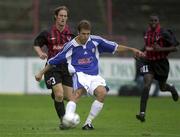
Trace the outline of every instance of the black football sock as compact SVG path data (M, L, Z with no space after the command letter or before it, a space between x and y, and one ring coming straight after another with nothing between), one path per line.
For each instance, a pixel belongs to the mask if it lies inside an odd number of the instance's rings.
M145 113L148 99L149 97L149 89L148 88L144 88L144 89L141 96L140 108L140 112L144 112Z
M65 108L63 100L62 102L58 102L54 100L54 105L57 113L60 120L62 121L62 119L65 113Z

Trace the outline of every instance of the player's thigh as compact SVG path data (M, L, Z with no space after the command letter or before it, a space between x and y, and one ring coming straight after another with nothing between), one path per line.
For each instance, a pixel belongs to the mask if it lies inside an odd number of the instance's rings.
M65 73L63 70L62 80L62 84L67 86L72 87L73 85L72 76L68 73L70 72L65 71Z
M45 78L45 82L48 89L52 89L52 87L59 83L62 83L62 75L59 71L55 71L51 70L47 72L46 72L44 76Z
M166 81L168 77L169 71L169 61L166 59L162 59L164 60L161 60L154 64L155 75L155 79L162 83Z
M63 97L64 89L63 91L62 83L57 83L56 85L52 86L52 91L53 91L55 96L58 97Z
M144 76L144 85L150 87L151 83L152 84L154 77L155 76L151 73L146 73Z

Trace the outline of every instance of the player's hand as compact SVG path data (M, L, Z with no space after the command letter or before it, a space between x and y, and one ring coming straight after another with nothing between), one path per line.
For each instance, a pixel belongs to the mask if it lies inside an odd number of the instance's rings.
M47 54L43 52L39 54L39 57L43 60L48 58Z
M40 81L41 80L43 75L41 75L43 74L39 72L39 73L35 75L35 77L36 81Z
M35 77L36 81L40 81L41 80L43 75L49 70L53 67L52 66L48 64L43 68L43 69L39 71L40 72L36 74Z
M161 51L163 49L157 44L156 43L153 47L154 51Z
M135 55L135 58L140 57L145 57L145 56L144 52L141 51L137 49L133 49L135 50L133 51Z
M154 44L153 47L146 47L146 51L161 51L162 50L162 46L161 48L158 44Z

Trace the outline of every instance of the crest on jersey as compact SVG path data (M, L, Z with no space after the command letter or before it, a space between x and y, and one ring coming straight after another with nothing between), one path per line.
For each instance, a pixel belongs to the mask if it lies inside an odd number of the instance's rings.
M158 34L156 37L156 41L157 41L161 38L160 37Z
M95 53L95 48L92 48L92 52Z
M71 36L68 36L67 39L69 42L71 40Z

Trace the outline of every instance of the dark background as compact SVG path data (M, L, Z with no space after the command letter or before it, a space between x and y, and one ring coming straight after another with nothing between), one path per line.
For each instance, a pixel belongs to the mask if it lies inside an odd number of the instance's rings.
M8 0L4 1L0 0L0 56L16 56L21 57L32 56L36 56L32 48L33 40L38 33L49 26L53 23L53 9L58 6L62 5L66 5L70 10L70 15L68 23L72 28L74 33L76 33L76 26L78 22L82 19L86 19L90 20L93 26L92 34L100 35L109 39L114 40L119 43L125 44L129 46L134 47L141 49L143 45L143 39L142 35L148 23L148 18L150 14L155 13L159 15L162 26L167 28L171 28L177 36L180 41L180 9L179 11L180 4L179 0L114 0L25 0ZM176 53L170 55L170 57L175 58L179 58L180 56L177 51ZM121 56L129 57L128 53Z

